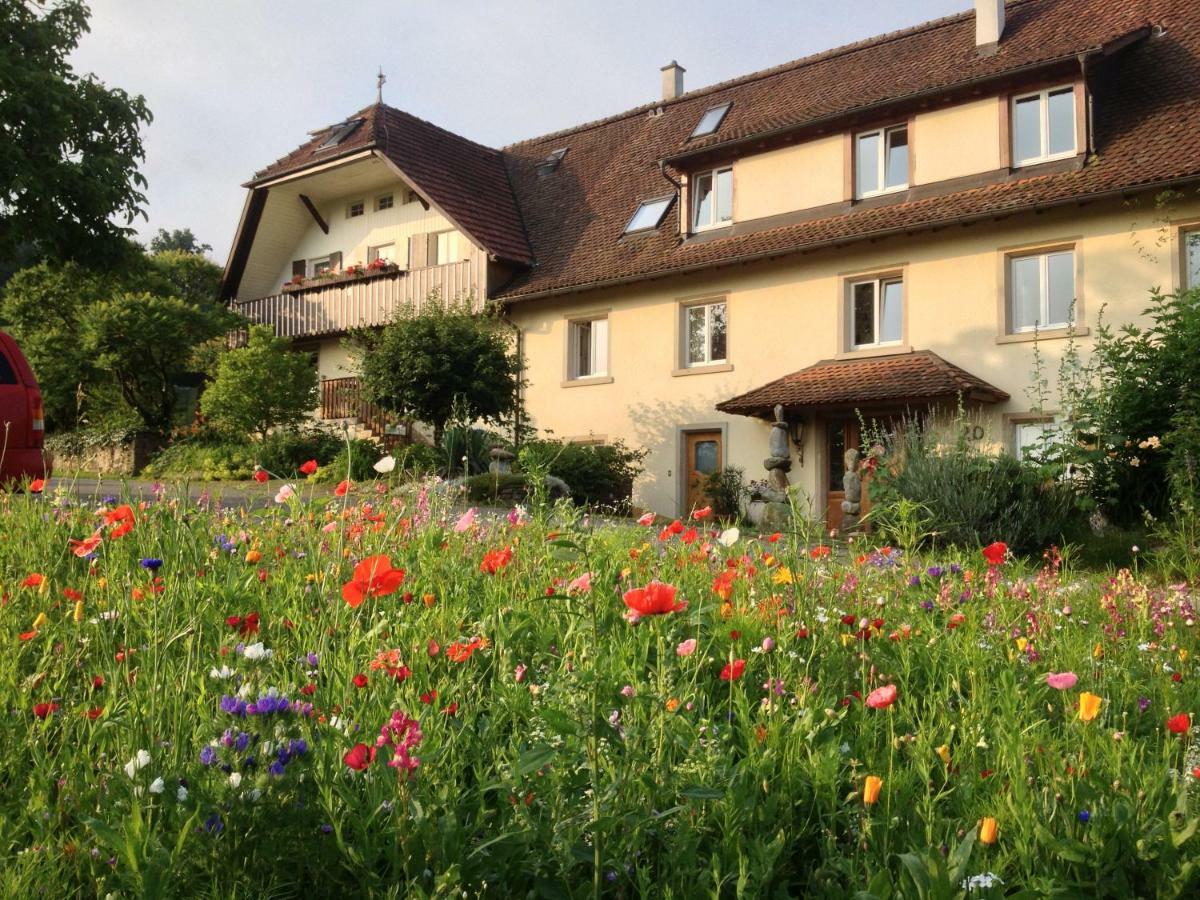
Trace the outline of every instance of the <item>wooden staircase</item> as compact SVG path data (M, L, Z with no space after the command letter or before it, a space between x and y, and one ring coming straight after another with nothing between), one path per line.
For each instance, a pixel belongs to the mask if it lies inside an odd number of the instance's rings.
M366 430L388 450L399 444L411 444L413 440L413 425L411 421L404 421L363 399L359 380L356 376L330 379L322 379L320 383L320 415L323 420L353 420Z

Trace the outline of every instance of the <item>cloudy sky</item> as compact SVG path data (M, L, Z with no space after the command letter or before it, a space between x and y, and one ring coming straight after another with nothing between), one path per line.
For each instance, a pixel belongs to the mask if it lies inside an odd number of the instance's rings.
M337 121L374 100L377 67L386 72L385 101L487 145L497 146L608 115L654 100L660 91L659 67L676 58L686 69L686 88L696 88L847 43L971 8L971 0L626 0L350 0L91 0L92 26L72 60L76 70L146 97L155 119L145 132L148 221L137 223L144 239L160 228L190 227L223 264L243 202L242 184L257 170L306 140L306 132Z

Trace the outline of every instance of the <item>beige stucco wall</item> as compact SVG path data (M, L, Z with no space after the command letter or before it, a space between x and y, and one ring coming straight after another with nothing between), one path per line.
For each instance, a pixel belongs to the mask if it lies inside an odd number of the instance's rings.
M1141 209L1114 204L1072 208L778 261L513 306L510 317L524 332L528 385L526 400L532 424L562 437L620 438L649 450L646 473L636 485L637 501L664 514L679 511L682 429L715 424L725 430L725 463L745 467L747 478L761 478L769 426L756 420L716 413L714 404L845 350L841 320L847 274L900 269L904 276L908 347L931 350L1010 393L1011 401L987 410L993 432L1007 442L1009 426L1004 416L1028 411L1034 343L1000 341L1005 250L1064 242L1075 243L1081 326L1094 332L1102 306L1107 322L1136 321L1142 314L1150 286L1172 287L1179 282L1176 231L1163 229L1151 200ZM728 357L732 371L676 376L679 301L710 293L728 295ZM567 317L592 311L608 310L611 382L563 387ZM810 421L805 434L803 465L797 460L790 477L822 507L827 467L821 422ZM1052 382L1068 340L1056 337L1038 343ZM1197 220L1200 202L1170 214ZM1078 338L1085 351L1092 337Z
M734 221L744 221L834 203L843 200L844 140L841 134L774 151L741 158L734 163Z
M1001 166L1000 143L1000 102L995 96L917 115L910 136L914 156L915 184L923 184L996 170Z

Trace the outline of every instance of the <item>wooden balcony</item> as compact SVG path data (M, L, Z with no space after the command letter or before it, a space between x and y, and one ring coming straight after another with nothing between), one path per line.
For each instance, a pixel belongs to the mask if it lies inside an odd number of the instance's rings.
M309 287L255 299L234 301L231 308L255 323L271 325L279 336L293 338L341 334L355 328L384 325L398 309L410 304L417 311L434 295L444 302L462 301L471 296L474 308L481 309L485 296L485 261L481 258L403 271L367 275L356 279Z

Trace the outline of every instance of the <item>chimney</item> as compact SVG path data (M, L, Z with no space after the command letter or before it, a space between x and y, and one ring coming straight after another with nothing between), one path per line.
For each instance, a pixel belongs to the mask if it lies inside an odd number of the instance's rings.
M668 65L662 67L662 99L666 101L675 99L684 92L684 82L683 77L686 70L673 59Z
M981 49L994 49L1001 39L1005 26L1005 0L975 0L976 14L976 46Z

